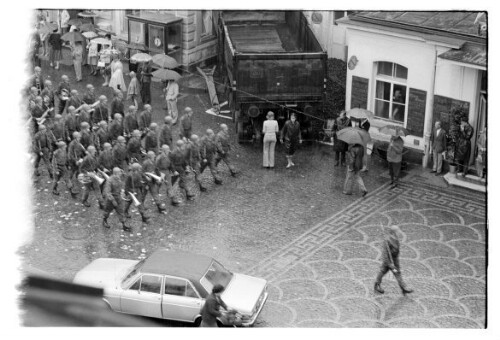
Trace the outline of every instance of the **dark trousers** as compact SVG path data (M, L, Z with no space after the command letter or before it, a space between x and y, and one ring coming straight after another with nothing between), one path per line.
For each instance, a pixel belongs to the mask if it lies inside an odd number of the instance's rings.
M143 197L143 201L141 201L141 202L143 205L148 192L150 193L152 197L154 202L157 206L161 206L161 204L159 196L159 186L154 180L150 183L148 183L146 192L145 193Z
M232 165L230 157L228 152L227 152L223 154L219 152L218 151L215 161L215 167L217 167L220 161L224 161L224 162L228 167L232 175L236 173L236 170L234 166Z
M343 165L345 165L345 161L346 153L344 152L337 152L339 151L335 152L335 161L337 162L341 161L339 162Z
M110 215L110 213L114 210L116 211L119 220L122 225L125 225L124 207L123 200L119 197L114 197L117 204L118 205L114 206L112 201L107 199L104 205L104 213L103 217L106 221Z
M187 185L187 176L186 171L182 168L177 168L179 169L175 169L179 174L175 179L174 177L173 185L175 185L175 181L179 181L179 187L180 189L185 191L187 199L194 196L189 189L189 187Z
M406 285L403 280L400 269L399 256L400 255L393 255L392 258L394 262L394 265L397 271L394 275L401 289L405 289ZM390 270L388 262L383 262L381 266L375 282L376 284L380 284L384 275Z
M192 166L194 173L195 181L198 185L201 190L205 189L201 182L200 178L201 174L201 167L199 162L196 163L192 165Z
M206 168L207 167L209 167L211 173L216 183L220 183L222 181L221 180L218 174L217 168L215 164L215 157L209 157L208 159L207 157L207 162L202 162L201 166L200 167L200 176Z
M57 191L58 183L61 179L64 179L67 188L71 191L73 184L70 179L66 177L67 173L67 170L65 165L58 165L56 169L55 169L53 187L53 191Z
M142 203L137 207L137 208L143 220L147 218L145 211L144 204L141 202L144 202L145 198L145 190L146 189L143 188L136 190L136 196L137 200ZM130 196L130 200L125 202L124 206L124 210L125 214L127 214L131 204L134 202Z
M191 137L192 133L192 128L186 129L182 128L181 131L181 137L184 137L188 139Z
M398 183L400 174L401 166L401 162L389 162L389 173L391 178L391 182Z
M140 91L141 95L141 99L143 103L143 105L146 104L151 104L151 98L150 87L150 83L148 82L146 83L142 83L142 86Z
M39 172L38 171L38 168L41 160L43 159L48 171L49 175L52 175L52 172L50 158L50 153L48 148L43 148L42 155L36 152L34 165L35 169L35 173Z
M85 202L88 200L90 193L91 190L96 190L99 192L97 193L96 193L99 204L100 203L101 205L103 200L102 195L101 188L97 182L93 179L91 181L85 184L84 184L83 188L82 201Z
M79 187L78 185L75 186L73 181L75 176L75 179L79 171L79 167L73 162L70 162L73 164L70 164L69 169L69 181L72 182L72 187L71 192L74 194L78 193L79 189L75 189Z

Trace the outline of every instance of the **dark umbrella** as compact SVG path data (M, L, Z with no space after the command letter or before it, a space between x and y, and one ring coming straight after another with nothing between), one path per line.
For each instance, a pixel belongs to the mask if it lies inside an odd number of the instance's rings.
M97 16L98 15L94 12L90 11L86 11L78 13L78 16L85 18L92 18Z
M157 54L153 56L153 62L163 68L173 69L179 66L176 60L173 58L167 55L163 54Z
M94 25L90 23L85 23L78 27L81 32L88 32L90 31L94 32L96 30Z
M337 131L337 138L349 144L360 144L366 147L366 144L370 142L371 140L369 133L362 129L357 127L350 127Z
M152 71L152 76L159 79L164 80L172 80L176 81L180 79L182 77L176 72L171 70L165 69L159 69L153 72Z
M51 33L56 29L58 28L58 25L54 23L48 22L45 23L45 24L40 27L38 31L41 33L43 33L47 34Z
M74 31L66 33L60 38L65 41L76 42L83 42L87 39L79 32Z
M351 118L355 118L360 120L367 119L369 120L373 118L374 116L374 114L370 111L365 109L359 108L354 108L346 112L346 115Z
M70 19L68 22L69 25L73 25L78 27L79 26L83 24L84 22L82 19L78 18L73 18L75 19Z
M392 136L402 136L404 137L410 134L408 130L400 126L391 125L387 125L383 127L378 131L381 133Z

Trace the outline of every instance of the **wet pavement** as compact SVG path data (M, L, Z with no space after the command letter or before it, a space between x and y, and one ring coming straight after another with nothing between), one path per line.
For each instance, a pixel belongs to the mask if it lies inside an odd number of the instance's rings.
M275 171L262 168L261 146L236 143L231 121L203 113L209 108L207 94L181 86L180 109L189 105L195 112L194 132L201 135L208 127L218 131L218 124L227 123L233 136L233 161L241 173L236 177L231 177L225 165L218 165L225 184L215 187L208 170L201 177L209 191L202 193L195 189L192 175L188 180L196 192L196 201L187 201L175 190L183 202L179 207L168 206L167 214L158 214L149 195L146 201L153 222L149 225L142 224L137 211L132 210L132 233L123 232L115 215L110 216L111 230L101 227L102 215L94 196L90 196L91 207L87 208L60 189L61 197L51 195L51 182L42 164L42 175L33 190L34 225L32 242L21 247L19 251L27 267L39 269L64 280L71 280L76 272L93 260L102 257L141 259L159 247L187 250L212 256L233 271L263 277L269 280L270 296L255 327L437 327L482 328L485 321L485 196L458 189L448 188L442 179L430 178L414 164L397 189L389 189L386 165L376 157L372 157L369 172L362 174L369 193L364 199L358 195L346 196L341 193L346 169L333 166L333 155L330 146L304 145L298 151L294 169L285 169L286 162L281 145L277 147L277 162ZM402 274L407 283L416 292L403 298L391 273L385 276L382 285L387 292L383 295L374 295L373 282L379 267L381 226L399 224L403 233L401 257ZM160 122L164 114L160 85L154 82L152 92L155 121ZM102 77L84 77L84 81L74 85L81 93L89 80L95 85L97 94L112 94L109 88L101 89ZM50 70L43 63L44 73L55 79L66 73L74 81L74 72L70 66L62 66L60 71ZM162 199L168 204L162 188Z

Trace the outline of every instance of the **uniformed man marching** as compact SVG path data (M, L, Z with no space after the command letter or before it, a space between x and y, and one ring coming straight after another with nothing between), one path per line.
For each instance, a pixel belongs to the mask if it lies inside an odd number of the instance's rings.
M67 110L67 112L64 123L66 140L71 142L71 137L73 136L74 132L76 132L80 130L80 124L79 117L77 114L74 106L69 106Z
M188 139L191 137L192 129L192 119L193 111L190 107L186 107L184 110L184 115L181 117L180 122L180 129L181 127L180 133L181 137Z
M158 149L158 141L157 128L157 124L155 123L151 123L149 127L149 130L146 135L145 140L145 148L146 152L152 151L156 153Z
M114 117L113 121L109 124L109 131L108 129L109 135L109 139L110 137L112 144L113 142L114 144L118 137L123 135L123 125L122 121L123 119L121 114L119 113L115 113L113 117Z
M123 134L126 139L130 139L133 131L139 129L139 125L136 118L136 111L137 111L136 107L132 105L133 106L129 106L129 108L124 118L123 123Z
M178 176L173 180L175 185L175 181L179 180L179 188L185 192L187 200L193 200L196 195L192 194L187 185L187 181L186 168L189 164L184 149L185 145L183 140L178 140L176 143L176 147L174 151L169 154L170 161L175 172L173 176ZM172 205L177 205L179 202L172 200Z
M86 122L82 122L80 125L80 131L81 139L80 141L84 148L87 149L90 145L94 145L93 144L92 136L90 130L90 125Z
M53 144L53 139L51 134L47 132L45 125L39 125L39 131L35 135L33 139L33 149L35 156L34 168L35 176L39 176L38 168L41 159L43 159L48 171L50 178L53 178L52 170L50 162Z
M111 139L109 133L107 122L103 120L99 122L99 127L95 133L96 133L98 141L98 144L102 147L106 143L111 143Z
M60 195L57 189L59 180L64 179L67 187L71 192L73 184L69 179L70 178L66 178L67 170L67 159L66 144L64 141L60 141L57 143L58 149L53 153L52 163L52 167L54 174L54 179L52 191L53 195Z
M206 168L208 166L213 177L214 183L219 185L223 183L218 173L217 168L215 162L217 155L217 147L213 130L207 128L206 135L202 138L201 145L201 149L200 151L202 159L200 171L200 176Z
M392 271L404 295L405 295L414 291L408 288L404 282L401 273L399 260L400 242L397 233L400 229L396 226L391 226L386 229L386 233L382 246L382 264L374 285L374 290L383 295L384 291L380 286L383 276L390 270Z
M189 147L189 160L190 166L194 172L195 180L199 187L202 192L208 190L203 185L200 178L201 176L201 162L203 161L201 153L201 147L199 139L197 135L194 134L190 136L190 142L188 143Z
M113 156L112 147L110 143L105 143L103 147L103 151L100 154L98 158L98 168L102 171L108 175L111 175L111 171L115 166L115 161Z
M103 227L110 228L108 221L109 216L112 211L115 210L118 216L120 222L124 231L130 232L132 230L126 224L126 220L124 214L124 203L123 199L124 191L124 184L121 178L122 172L121 168L115 167L113 170L113 174L109 178L104 184L104 188L103 193L105 203L104 204Z
M144 205L140 202L144 202L145 189L146 183L146 179L144 175L142 170L142 166L138 163L133 163L131 166L131 170L126 177L125 184L125 194L128 195L129 200L125 204L124 213L125 211L125 217L132 218L128 212L131 204L133 203L134 199L131 194L133 194L135 198L139 204L137 207L144 223L149 223L149 217L146 215Z
M140 162L142 159L142 154L141 135L140 131L136 130L134 130L132 134L132 138L128 141L127 146L127 156L129 163L133 163L133 160L137 161L135 162Z
M81 163L86 154L86 150L85 149L80 142L81 137L79 132L73 132L73 139L70 143L68 147L68 158L69 176L69 180L73 183L73 177L76 177ZM73 184L72 185L71 195L74 197L78 194L77 193L74 189L75 189Z
M142 164L144 174L146 175L147 183L146 191L144 196L144 200L148 191L151 195L158 209L159 213L166 211L165 207L161 204L159 196L159 188L161 184L161 180L157 180L148 174L151 174L160 177L160 173L157 171L155 162L156 154L152 151L148 151L147 155Z
M88 201L90 190L97 190L97 193L96 193L100 207L103 207L102 193L100 185L97 181L95 177L98 174L96 173L98 166L97 160L95 157L96 151L95 147L91 145L87 149L87 154L84 158L80 166L80 172L86 179L84 186L82 198L82 202L85 207L90 207L90 203Z
M104 121L108 122L110 119L108 112L107 102L107 98L104 94L99 97L99 103L95 108L93 114L92 120L94 124L98 124L99 122L104 120Z
M170 149L168 145L164 144L162 146L160 154L157 157L155 162L157 170L163 179L163 183L165 184L167 197L170 199L173 205L177 205L180 203L174 196L172 188L172 180L171 175L174 171L171 163L169 155L170 153Z
M120 168L124 171L128 171L127 160L127 147L125 142L125 138L123 136L119 136L116 143L113 148L112 151L114 166Z
M64 120L63 120L61 115L60 114L56 114L54 119L51 123L49 127L49 132L53 138L53 140L56 144L59 141L65 141L65 129ZM57 148L57 145L54 144L54 147Z
M144 111L141 112L137 120L138 122L139 127L137 128L141 131L143 138L147 133L149 128L152 122L152 108L150 104L146 104L145 106L144 104Z
M217 167L220 161L224 161L228 167L232 176L236 176L237 172L235 168L231 163L230 153L231 147L230 143L229 136L228 128L226 124L220 124L221 130L217 134L215 139L217 147L217 154L215 162L215 166Z
M164 124L161 129L159 133L159 146L168 145L170 149L171 148L172 148L173 137L172 132L172 117L167 115L164 119Z

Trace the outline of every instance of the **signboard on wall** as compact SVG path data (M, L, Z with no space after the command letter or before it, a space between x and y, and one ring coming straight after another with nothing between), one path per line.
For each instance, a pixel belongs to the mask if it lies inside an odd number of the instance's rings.
M410 88L409 91L408 112L407 121L407 128L411 133L411 134L416 136L423 137L424 131L425 116L426 100L426 91Z
M450 131L450 123L453 118L451 112L452 107L457 107L461 106L464 107L468 117L469 116L470 106L469 102L459 100L442 96L436 95L434 96L433 117L433 123L438 120L442 122L442 126L446 131Z

